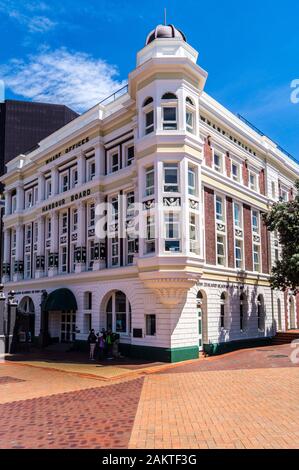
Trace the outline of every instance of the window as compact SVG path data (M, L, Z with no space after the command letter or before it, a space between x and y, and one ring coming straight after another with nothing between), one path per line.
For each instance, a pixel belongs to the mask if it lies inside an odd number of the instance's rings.
M145 180L146 178L146 188L145 192L146 196L149 196L154 194L154 167L152 166L146 169L146 171Z
M255 172L254 174L251 170L249 173L249 186L251 190L257 191L257 176Z
M195 196L197 191L196 184L196 172L195 168L189 166L188 169L188 194L191 195Z
M257 314L258 326L258 330L263 331L264 329L264 321L265 317L264 312L264 305L263 296L261 295L259 295L257 299Z
M164 107L162 108L163 114L163 130L176 130L177 128L177 109L174 105L170 107Z
M61 261L60 265L61 267L61 271L62 273L67 272L67 247L65 246L64 245L61 249Z
M28 225L26 228L26 244L31 244L31 225Z
M225 266L225 240L224 236L220 235L217 235L217 264L223 266Z
M222 158L219 154L215 153L214 154L214 169L218 172L222 172Z
M52 189L51 180L50 178L46 180L46 198L50 197L52 193Z
M67 233L68 225L68 217L66 212L65 211L62 215L62 234L63 234Z
M134 212L135 196L134 191L131 191L126 194L126 206L127 204L126 213L126 217L129 218L134 216Z
M68 191L69 187L69 182L68 173L65 173L61 174L61 192L63 192Z
M234 162L232 162L231 170L232 178L235 181L240 181L240 165Z
M111 156L111 173L115 172L119 170L119 157L118 153L113 153Z
M224 293L222 293L220 299L220 327L223 328L224 328L225 324L225 312L226 294Z
M111 222L115 222L118 221L118 197L116 196L111 198Z
M87 161L88 169L88 181L90 181L94 179L96 173L96 169L95 160L90 160L92 161Z
M31 255L26 255L25 258L25 278L27 279L31 277Z
M38 241L38 223L34 223L34 243L37 243Z
M120 291L115 291L111 296L107 304L106 309L106 328L121 334L129 334L129 322L130 318L131 308L130 304L125 294Z
M145 248L145 252L146 254L155 252L155 219L154 215L148 215L146 218L146 231Z
M119 242L118 237L116 234L111 240L111 244L112 262L112 266L118 266L119 262Z
M127 237L126 241L127 243L127 264L129 265L133 264L134 257L135 251L135 239L133 238Z
M186 114L186 130L191 133L194 133L194 113L191 111L187 109Z
M90 240L88 243L88 269L90 270L94 269L93 268L95 253L95 247L94 240Z
M282 189L281 189L280 193L280 197L281 201L286 202L288 201L288 192L286 190Z
M130 166L132 163L134 159L134 146L131 146L127 148L127 166Z
M71 183L73 189L78 183L78 172L77 168L72 168L71 173Z
M32 207L33 203L33 197L32 190L29 190L25 192L25 207L28 208Z
M190 247L190 252L196 253L197 254L199 253L198 232L197 222L197 218L196 214L190 212L189 217L189 227Z
M78 210L76 209L74 209L72 213L72 231L77 231L78 225Z
M259 233L259 220L258 211L254 210L252 212L252 231L256 233Z
M146 318L146 336L155 336L156 334L156 315L152 314L149 314L145 316Z
M145 100L143 105L144 111L145 132L145 136L153 132L154 130L154 113L153 109L151 109L153 105L153 98L150 97Z
M47 239L51 238L51 218L49 218L47 219L46 230L46 237Z
M241 209L240 204L236 203L234 203L234 225L239 228L243 227L242 226L241 215Z
M259 245L255 244L253 244L253 257L254 271L260 272L260 249Z
M219 221L224 221L223 204L223 200L220 196L216 196L216 220Z
M180 222L179 213L170 212L165 214L165 251L176 252L180 251Z
M179 178L178 171L178 164L176 163L164 163L164 191L167 192L178 192L179 190L178 182Z
M242 269L243 262L242 255L242 241L238 239L236 239L235 242L235 267L238 269Z
M85 292L84 293L84 310L92 310L92 292L87 291Z
M88 210L89 215L88 219L89 227L93 227L95 224L95 207L94 203L93 203L89 205L89 212Z
M11 212L12 214L16 212L17 206L17 197L15 193L13 196L12 194L12 203L11 208L12 206Z

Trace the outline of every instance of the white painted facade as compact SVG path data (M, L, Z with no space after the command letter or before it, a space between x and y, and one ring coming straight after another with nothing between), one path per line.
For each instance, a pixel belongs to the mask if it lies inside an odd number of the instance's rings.
M210 97L203 91L208 74L196 64L198 53L181 38L157 38L137 53L137 68L129 74L128 91L118 98L96 106L42 141L37 149L26 155L22 155L9 162L6 175L2 179L5 185L6 214L4 220L4 267L3 280L6 290L14 289L20 302L28 295L33 301L35 316L35 335L39 336L41 294L45 289L48 294L59 288L68 288L75 296L77 304L74 336L68 339L86 341L90 325L97 331L107 327L107 307L110 297L121 291L126 297L126 320L121 316L113 318L112 327L120 333L121 343L131 345L142 354L154 354L155 347L162 358L165 351L173 350L173 360L196 356L196 351L204 346L273 336L277 330L298 327L295 301L295 324L285 319L284 294L269 289L269 274L262 271L261 233L257 234L260 261L251 270L245 269L245 238L255 236L246 232L243 226L239 227L242 257L240 266L228 266L228 220L225 203L227 195L237 204L247 204L259 215L285 191L288 198L298 174L298 164L287 156L270 139L260 135ZM220 263L210 264L207 258L207 231L209 214L204 206L204 188L209 188L224 201L223 230L224 256ZM142 203L141 220L145 226L150 215L155 231L153 239L141 234L136 242L129 244L127 238L122 238L130 218L125 207L134 191L134 202ZM113 214L113 208L108 208L107 228L118 232L118 240L97 238L96 227L101 218L96 208L105 201L112 203L117 198L118 219ZM49 334L63 341L62 312L49 312ZM275 237L271 234L269 264L280 254ZM211 141L213 163L208 166L204 153L204 141ZM226 167L226 151L238 174L235 180ZM247 187L242 175L243 162L246 161L250 180ZM258 177L262 170L265 176L265 192L260 190ZM244 295L242 329L240 325L240 294ZM202 314L202 335L199 331L198 314ZM86 292L91 292L91 305L86 305ZM111 302L114 317L117 313L113 298ZM216 164L215 153L220 157L220 169ZM216 224L215 237L216 247L219 234ZM277 298L281 303L281 312L279 316ZM259 298L263 305L259 308L260 324L258 318ZM189 182L194 177L194 189ZM196 234L191 244L191 232ZM203 299L197 301L200 290ZM162 205L159 210L153 203Z

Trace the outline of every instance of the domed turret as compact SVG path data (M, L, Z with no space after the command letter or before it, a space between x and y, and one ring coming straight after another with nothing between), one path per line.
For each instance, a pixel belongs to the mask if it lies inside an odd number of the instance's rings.
M153 31L151 31L147 37L146 41L146 45L150 44L152 42L156 39L169 39L173 38L176 39L180 39L186 42L186 38L183 32L179 30L173 25L163 25L159 24Z

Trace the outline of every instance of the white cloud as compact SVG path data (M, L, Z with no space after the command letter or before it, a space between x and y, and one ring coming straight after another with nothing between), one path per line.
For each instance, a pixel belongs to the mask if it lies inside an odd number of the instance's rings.
M7 1L0 1L0 11L19 24L25 27L29 33L43 33L48 31L54 28L57 23L53 21L49 18L43 15L39 15L37 14L32 16L32 12L36 12L40 13L44 12L47 8L46 4L42 2L37 2L25 3L21 5L16 1L11 0Z
M101 59L96 59L85 53L69 51L63 47L54 51L45 50L37 55L29 56L27 61L12 59L7 66L0 66L0 77L5 80L5 85L15 94L34 101L58 103L67 105L80 112L85 111L124 85L126 83L118 80L118 69Z

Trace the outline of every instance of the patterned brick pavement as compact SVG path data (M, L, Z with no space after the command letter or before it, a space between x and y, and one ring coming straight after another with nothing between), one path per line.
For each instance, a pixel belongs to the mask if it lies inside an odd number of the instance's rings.
M292 351L290 344L239 351L225 355L181 364L159 372L152 369L138 378L134 375L125 379L121 378L112 384L91 378L74 376L69 374L8 363L0 364L0 448L202 448L299 448L299 366L290 362L289 356ZM6 378L15 379L15 383L9 383Z

